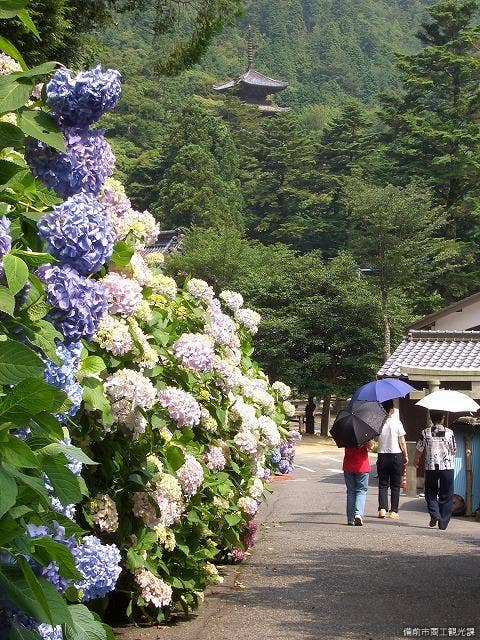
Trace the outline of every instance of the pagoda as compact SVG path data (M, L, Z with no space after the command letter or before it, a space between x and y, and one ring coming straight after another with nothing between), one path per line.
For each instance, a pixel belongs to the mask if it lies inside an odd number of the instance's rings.
M275 94L288 87L288 82L277 80L269 77L257 71L253 67L253 45L250 28L249 27L248 46L248 65L246 71L236 78L219 85L214 86L212 90L222 93L229 93L238 97L242 102L256 106L264 114L269 115L288 110L288 108L278 106L268 97Z

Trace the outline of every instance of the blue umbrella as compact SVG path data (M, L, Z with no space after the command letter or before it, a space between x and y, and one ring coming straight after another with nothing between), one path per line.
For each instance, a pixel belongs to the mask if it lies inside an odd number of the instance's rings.
M374 381L373 381L362 386L356 390L352 397L352 400L356 401L358 400L383 402L389 400L406 396L410 392L415 391L415 388L401 380L393 378L386 378Z

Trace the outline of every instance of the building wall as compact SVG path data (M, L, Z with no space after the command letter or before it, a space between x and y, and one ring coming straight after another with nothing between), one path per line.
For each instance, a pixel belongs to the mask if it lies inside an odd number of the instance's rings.
M461 310L451 311L444 316L437 319L430 328L434 330L467 330L480 326L480 301L476 301L468 305L464 306Z

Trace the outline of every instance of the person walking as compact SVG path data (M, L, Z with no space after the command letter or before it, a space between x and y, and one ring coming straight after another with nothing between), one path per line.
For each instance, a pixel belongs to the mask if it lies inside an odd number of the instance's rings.
M358 448L350 448L346 447L343 462L343 468L347 494L347 504L346 508L348 525L362 526L369 478L370 466L368 455L368 450L369 446L368 443Z
M391 519L399 519L398 513L401 482L404 468L408 463L407 449L405 439L405 431L399 417L395 415L393 401L389 400L381 403L387 413L387 418L378 439L378 450L377 469L379 481L378 504L378 517L384 519L387 515ZM390 510L389 508L388 491L390 487Z
M425 452L425 497L430 517L429 527L434 528L438 524L439 530L446 530L451 517L453 508L454 482L454 464L456 445L453 431L444 425L445 415L441 412L430 410L430 417L433 425L423 430L417 443L415 457L413 463L418 469L421 457Z

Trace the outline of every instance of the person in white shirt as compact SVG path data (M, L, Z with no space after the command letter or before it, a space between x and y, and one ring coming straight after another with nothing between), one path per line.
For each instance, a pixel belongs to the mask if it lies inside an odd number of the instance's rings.
M413 463L415 467L419 466L421 457L425 452L425 497L430 517L429 527L434 528L438 523L438 529L446 530L451 517L453 508L454 482L454 465L456 449L456 444L453 431L444 425L445 417L442 412L430 411L432 426L423 430L417 443L415 457Z
M395 415L393 401L389 400L382 404L388 416L382 428L378 441L378 451L377 468L379 480L378 517L383 518L388 517L395 520L399 518L398 512L401 481L404 467L408 462L408 458L403 425L398 416ZM390 487L390 510L388 502L388 491Z

